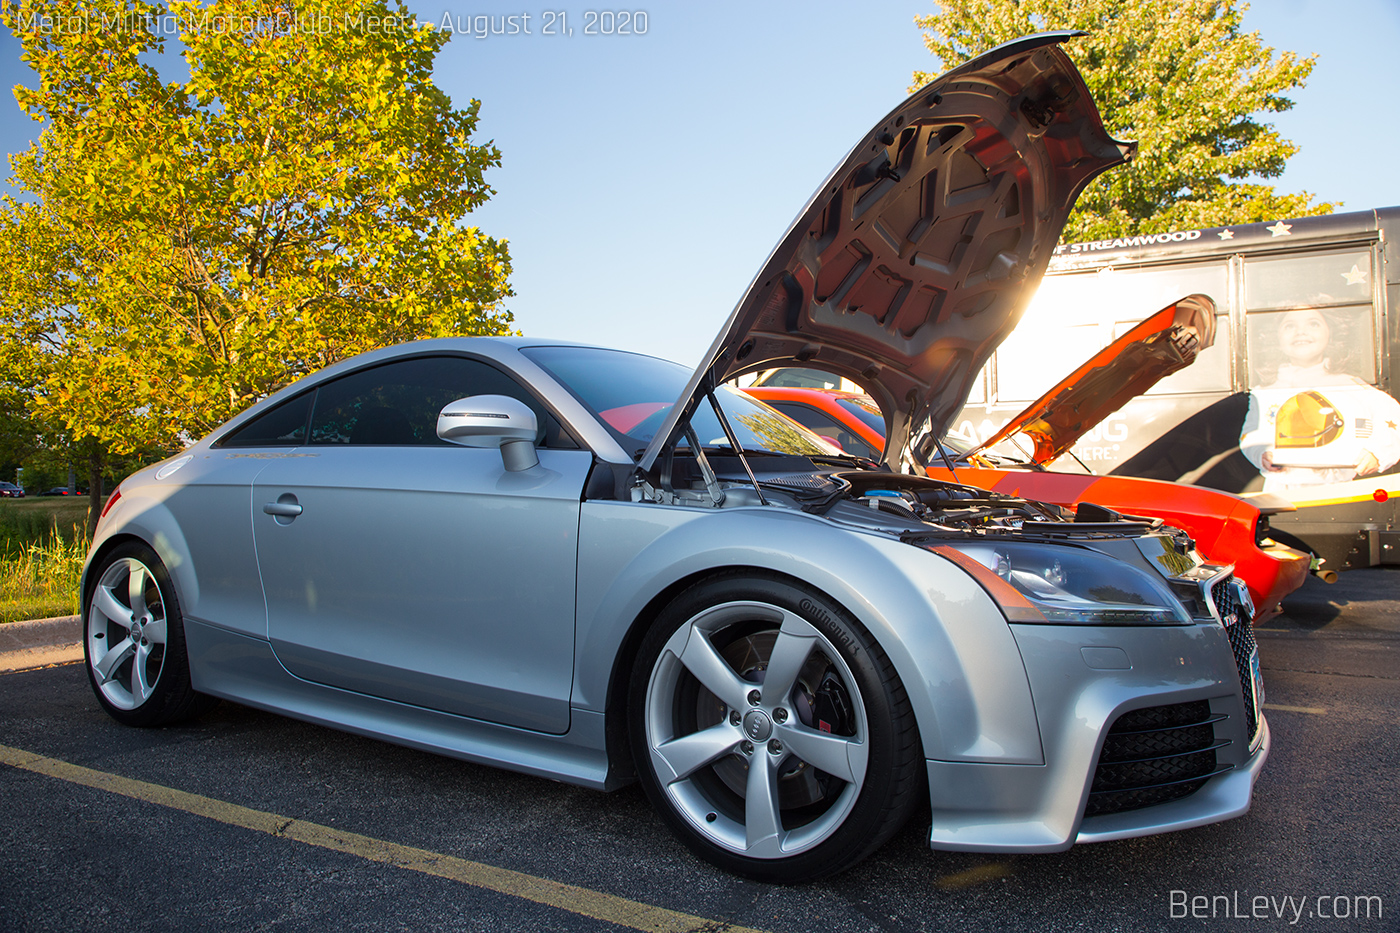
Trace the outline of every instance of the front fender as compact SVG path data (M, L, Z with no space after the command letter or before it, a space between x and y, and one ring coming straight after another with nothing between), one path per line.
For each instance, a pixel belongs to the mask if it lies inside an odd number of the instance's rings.
M197 606L200 594L199 581L185 536L170 509L164 504L161 487L139 487L129 492L123 489L123 495L100 522L86 558L81 579L80 594L87 594L89 577L98 561L122 538L136 538L152 548L168 571L182 609L187 615Z
M860 532L814 515L771 507L705 509L605 501L584 503L580 522L575 684L572 699L574 707L603 711L621 644L655 598L673 586L720 570L751 568L783 574L823 591L853 614L883 648L909 693L927 758L1033 764L1042 762L1039 733L1024 665L1003 615L982 589L955 565L933 554L882 535Z

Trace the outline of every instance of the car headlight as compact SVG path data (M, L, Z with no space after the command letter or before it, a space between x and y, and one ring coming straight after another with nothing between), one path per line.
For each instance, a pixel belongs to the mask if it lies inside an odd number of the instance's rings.
M975 541L966 543L934 545L928 548L970 572L999 605L1009 622L1134 625L1151 624L1190 624L1192 619L1164 582L1129 564L1089 550L1016 542Z

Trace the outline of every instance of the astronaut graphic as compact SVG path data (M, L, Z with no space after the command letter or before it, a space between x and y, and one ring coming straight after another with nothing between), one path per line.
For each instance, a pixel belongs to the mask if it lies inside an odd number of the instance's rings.
M1387 471L1400 460L1400 402L1354 375L1334 370L1334 359L1342 356L1333 339L1333 323L1317 308L1301 308L1282 314L1278 329L1278 347L1285 359L1272 380L1252 389L1240 441L1240 450L1261 470L1265 491L1276 492L1293 488L1339 483Z

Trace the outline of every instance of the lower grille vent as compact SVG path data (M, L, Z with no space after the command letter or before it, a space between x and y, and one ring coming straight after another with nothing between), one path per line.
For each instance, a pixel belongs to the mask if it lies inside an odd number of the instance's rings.
M1200 789L1209 778L1231 769L1231 765L1217 766L1216 750L1229 744L1228 740L1216 741L1212 724L1227 717L1211 713L1207 700L1130 711L1115 721L1104 741L1086 809L1086 817L1132 810L1186 797Z

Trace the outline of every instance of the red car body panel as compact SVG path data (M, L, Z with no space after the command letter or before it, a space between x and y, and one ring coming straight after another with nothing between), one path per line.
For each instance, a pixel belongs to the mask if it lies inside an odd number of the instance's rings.
M1235 575L1246 582L1256 608L1256 624L1278 615L1280 600L1301 586L1310 570L1311 555L1265 539L1261 545L1255 538L1262 511L1245 498L1211 489L1142 478L958 467L955 481L1009 495L1071 507L1086 501L1125 513L1160 518L1194 537L1198 549L1209 561L1235 564ZM945 467L929 467L929 476L952 481L954 477Z
M1214 344L1216 304L1204 295L1189 295L1148 317L1093 356L1011 420L981 446L988 450L1003 440L1022 432L1036 445L1032 459L1038 464L1048 464L1066 452L1088 431L1167 376L1193 363L1200 351Z
M1255 537L1263 512L1247 498L1207 488L1140 478L1063 473L1028 469L1000 469L970 466L959 466L954 476L944 465L927 468L930 477L1072 508L1085 501L1129 514L1159 518L1193 536L1200 552L1211 562L1235 564L1235 574L1247 584L1256 608L1255 624L1277 615L1281 599L1302 585L1310 569L1311 555L1264 539L1261 545ZM884 438L839 403L839 399L869 399L857 394L818 389L751 387L747 393L794 416L798 405L825 415L878 450L884 447ZM812 427L818 433L830 437L830 432Z

